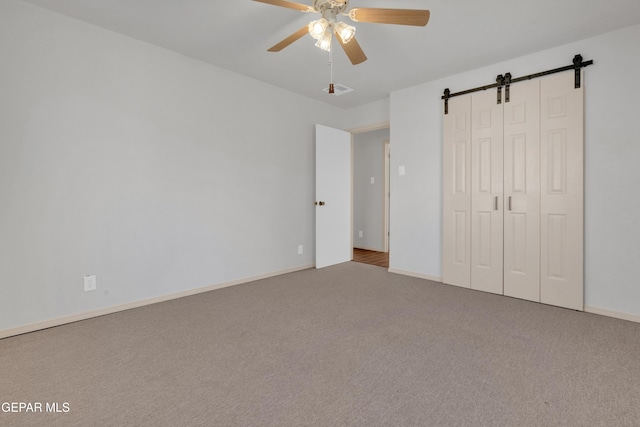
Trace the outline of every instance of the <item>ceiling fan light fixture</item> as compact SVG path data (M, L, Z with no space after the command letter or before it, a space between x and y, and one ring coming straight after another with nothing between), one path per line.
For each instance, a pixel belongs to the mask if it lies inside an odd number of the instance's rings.
M335 30L337 34L341 39L344 44L345 44L352 40L356 32L356 28L347 24L343 22L337 22L335 26Z
M318 40L315 45L321 49L330 52L331 50L332 35L330 31L326 31L322 38L318 39Z
M430 10L414 9L376 8L353 8L349 10L349 0L310 0L306 2L313 2L312 6L299 3L294 0L253 0L259 2L292 9L302 12L313 12L321 15L320 19L315 20L308 23L280 42L268 49L269 52L278 52L304 36L308 32L316 41L315 45L320 48L331 53L331 46L334 34L340 45L353 65L359 64L367 60L367 58L355 37L355 28L337 20L347 15L353 22L360 22L414 26L426 26L430 17Z
M308 30L310 35L314 38L318 40L322 39L327 31L326 31L329 26L329 22L326 19L322 18L317 20L311 21L308 26Z

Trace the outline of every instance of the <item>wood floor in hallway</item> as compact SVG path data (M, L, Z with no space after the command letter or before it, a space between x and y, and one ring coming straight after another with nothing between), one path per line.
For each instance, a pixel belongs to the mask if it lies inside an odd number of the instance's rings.
M368 264L374 265L386 268L389 268L389 253L353 248L353 261Z

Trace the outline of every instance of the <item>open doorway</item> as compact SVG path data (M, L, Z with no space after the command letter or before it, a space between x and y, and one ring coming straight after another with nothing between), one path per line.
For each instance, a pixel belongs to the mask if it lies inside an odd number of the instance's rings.
M389 126L359 133L353 132L353 222L353 261L376 265L389 268L389 203L390 199L389 180L389 165L390 131Z

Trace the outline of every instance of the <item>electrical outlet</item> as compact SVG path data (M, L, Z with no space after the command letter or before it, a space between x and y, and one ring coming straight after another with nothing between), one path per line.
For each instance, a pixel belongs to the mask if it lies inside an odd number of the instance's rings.
M370 179L370 183L373 184L375 183L375 177L371 177Z
M303 254L303 245L298 245L298 254L301 255Z
M362 238L363 236L363 231L361 230L359 230L359 237Z
M399 166L399 174L400 176L404 176L406 173L406 171L405 166Z
M93 291L97 289L97 279L95 275L85 275L84 278L84 292Z

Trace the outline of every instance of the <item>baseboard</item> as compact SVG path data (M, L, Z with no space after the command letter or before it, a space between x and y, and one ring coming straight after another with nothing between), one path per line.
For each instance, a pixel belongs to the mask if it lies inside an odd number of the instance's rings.
M588 306L584 306L584 312L594 314L625 320L637 323L640 323L640 315L638 315L622 312L615 311ZM389 272L408 276L420 278L438 282L442 282L442 278L418 273L389 268Z
M589 306L584 306L584 312L615 318L629 321L633 322L640 323L640 316L632 314L627 313L608 310Z
M270 273L254 276L194 289L147 299L104 308L34 323L8 329L0 330L0 339L32 332L79 321L140 307L180 298L232 286L246 283L303 270L314 268L315 264L302 266Z
M211 291L281 275L314 268L313 264L298 267L236 280L152 298L72 315L34 323L4 330L0 330L0 339L36 331L105 315L153 304ZM584 306L584 312L640 323L640 315L636 315L588 306ZM388 272L442 283L442 278L404 270L389 268Z
M440 277L432 276L420 273L413 272L407 271L391 268L390 269L389 267L388 272L407 276L419 278L442 283L442 278Z

